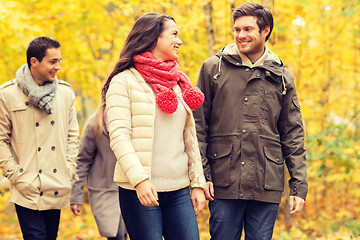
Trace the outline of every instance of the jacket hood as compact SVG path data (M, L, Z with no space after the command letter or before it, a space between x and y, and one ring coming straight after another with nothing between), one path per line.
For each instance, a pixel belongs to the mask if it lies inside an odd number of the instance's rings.
M269 72L269 74L273 74L277 76L281 77L282 82L283 86L283 95L287 94L286 93L286 86L284 78L285 73L285 67L283 63L276 54L275 55L265 44L265 50L264 54L266 54L263 64L257 65L253 68L263 68ZM242 65L245 66L244 62L241 57L238 51L236 43L228 45L221 49L216 55L219 59L218 70L214 77L215 81L221 74L221 63L223 60L228 62L238 67Z

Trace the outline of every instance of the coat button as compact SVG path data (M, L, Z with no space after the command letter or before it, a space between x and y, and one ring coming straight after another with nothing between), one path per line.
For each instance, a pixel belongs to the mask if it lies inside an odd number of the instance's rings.
M56 173L57 171L57 169L53 169L53 173Z
M244 133L246 133L246 130L244 129L241 131Z
M39 127L39 123L37 121L35 125L37 126L35 127Z
M53 119L51 122L51 125L54 125L55 123L55 121Z
M241 162L241 163L244 167L245 163L245 162Z
M40 192L40 196L43 196L43 192Z
M21 174L23 172L23 168L20 168L19 171Z
M56 197L58 195L58 191L55 191L54 194Z
M26 106L29 106L30 104L27 100L25 103Z
M40 175L42 172L41 168L39 171Z
M52 150L54 151L55 150L55 146L52 146L51 149Z
M243 194L240 194L241 199L243 196Z
M218 155L215 153L214 156L215 157Z
M248 68L247 67L245 71L247 71L247 72L251 70Z
M41 151L41 147L38 147L38 151Z
M247 102L248 100L247 96L246 98L245 96L244 101Z

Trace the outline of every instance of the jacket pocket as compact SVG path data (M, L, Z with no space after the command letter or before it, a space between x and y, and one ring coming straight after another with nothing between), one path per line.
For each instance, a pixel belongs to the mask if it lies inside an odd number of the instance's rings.
M230 170L232 154L232 148L233 150L232 144L228 143L223 143L215 142L209 144L208 149L207 157L209 161L210 165L213 182L214 186L221 187L229 187L231 179Z
M33 177L21 175L16 178L14 185L17 190L25 197L29 199L34 199L39 196L40 190L40 181L38 177Z
M12 134L16 135L17 143L18 145L24 142L25 141L24 130L23 131L24 125L28 124L29 118L28 111L27 111L30 106L30 104L26 105L25 103L19 102L20 103L15 103L9 106L9 109L11 113L13 118L12 121L14 121L14 127L12 130Z
M283 159L281 147L273 145L274 146L264 146L265 164L265 173L264 188L268 190L281 191L281 193L284 189L284 159Z

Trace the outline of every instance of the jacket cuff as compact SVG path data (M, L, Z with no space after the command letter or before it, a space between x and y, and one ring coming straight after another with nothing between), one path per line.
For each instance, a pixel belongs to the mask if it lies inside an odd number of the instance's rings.
M149 176L145 174L142 175L135 178L137 179L130 180L130 185L135 189L138 184L146 180L150 180L150 176Z
M305 200L307 195L308 188L306 184L306 186L300 184L298 185L294 185L290 187L290 196L296 196L301 198Z
M194 188L199 187L203 189L205 192L206 188L206 184L205 179L204 179L194 178L196 179L192 179L191 182L191 188Z

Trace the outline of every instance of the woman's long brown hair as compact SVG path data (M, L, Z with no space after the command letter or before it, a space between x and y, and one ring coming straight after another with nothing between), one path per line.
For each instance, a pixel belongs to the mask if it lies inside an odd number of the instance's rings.
M137 21L136 21L127 38L125 42L118 61L112 71L109 75L102 89L101 97L105 103L105 101L107 92L111 81L114 76L123 71L133 66L133 57L144 52L153 50L156 46L158 38L163 31L165 21L171 20L175 22L173 18L167 15L154 13L149 13L139 18Z

